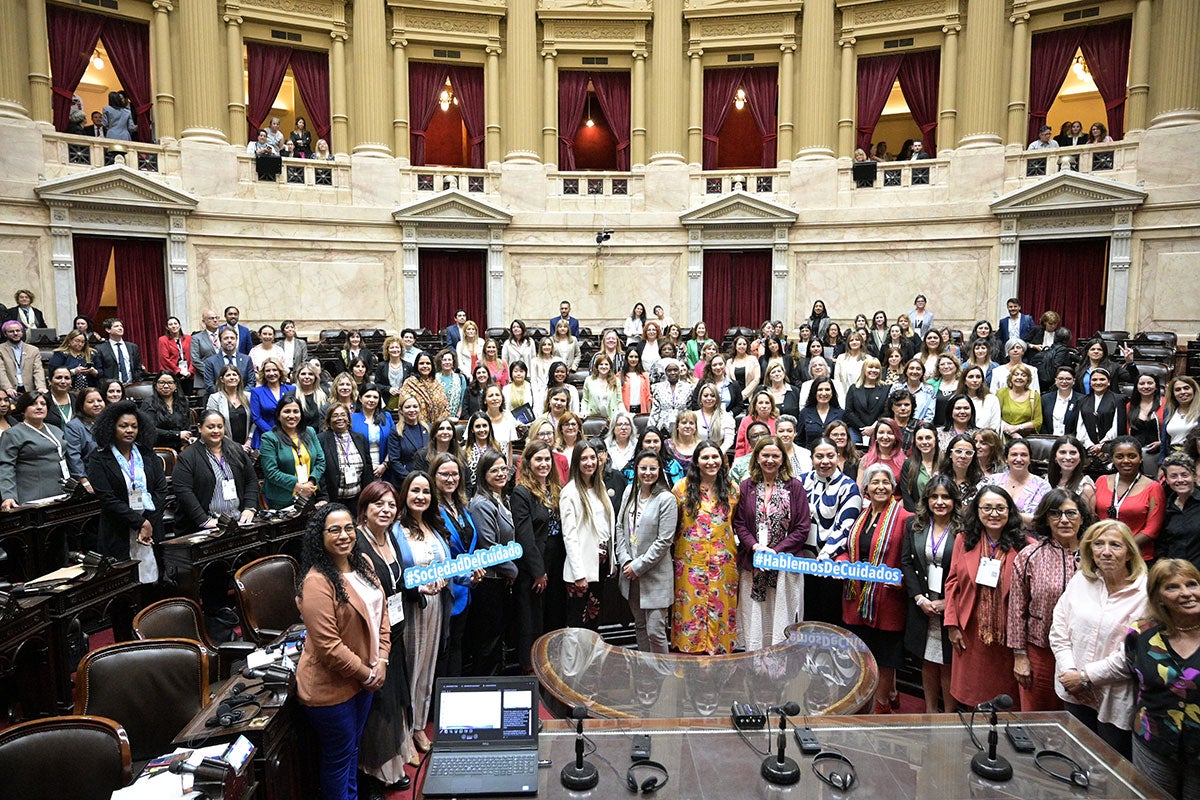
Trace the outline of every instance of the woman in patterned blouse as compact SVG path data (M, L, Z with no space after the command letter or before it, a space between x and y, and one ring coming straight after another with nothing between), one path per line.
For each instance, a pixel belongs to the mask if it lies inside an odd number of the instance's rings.
M805 556L823 559L835 558L845 552L847 538L862 509L863 500L858 484L838 467L838 449L834 441L821 437L814 442L812 452L813 469L802 477L802 482L809 501L811 528L804 550ZM834 578L805 576L805 619L825 622L838 625L842 625L842 581Z
M1200 571L1190 562L1180 559L1162 559L1150 571L1148 582L1148 610L1152 618L1138 623L1125 638L1125 660L1137 681L1136 714L1133 727L1133 764L1174 798L1195 798L1200 796L1200 632Z

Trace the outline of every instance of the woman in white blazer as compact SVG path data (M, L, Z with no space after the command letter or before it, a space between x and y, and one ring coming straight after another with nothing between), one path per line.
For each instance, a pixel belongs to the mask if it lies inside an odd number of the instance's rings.
M602 566L611 564L614 512L600 471L598 453L587 442L581 441L573 448L569 480L561 491L559 508L566 556L563 572L568 594L568 623L572 626L586 627L595 630L599 622L599 604L601 581L612 570L601 571Z

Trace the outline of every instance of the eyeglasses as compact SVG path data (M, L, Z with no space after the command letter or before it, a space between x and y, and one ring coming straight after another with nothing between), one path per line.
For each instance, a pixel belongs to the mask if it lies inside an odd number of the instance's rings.
M332 526L323 529L326 534L336 535L342 533L350 535L356 533L356 528L354 524L348 524L342 527Z
M950 451L952 456L963 457L970 457L975 455L973 450L954 449Z
M1064 510L1060 509L1047 510L1047 516L1049 519L1056 520L1064 518L1068 520L1074 520L1079 519L1081 515L1079 511L1074 509Z
M460 477L457 472L449 473L440 472L435 475L440 479L448 481L454 480L458 480Z
M979 512L987 516L999 516L1007 514L1008 510L1007 506L979 506Z

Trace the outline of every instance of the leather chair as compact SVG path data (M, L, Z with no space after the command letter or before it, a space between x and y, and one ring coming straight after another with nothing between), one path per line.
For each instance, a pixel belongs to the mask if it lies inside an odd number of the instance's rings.
M169 638L191 639L200 643L209 660L209 684L225 680L232 674L232 665L238 661L244 661L249 652L255 649L254 644L247 642L228 642L217 645L211 639L205 626L201 609L192 599L181 597L173 597L156 602L144 608L133 619L133 629L137 638L143 640Z
M1028 444L1031 460L1030 471L1042 477L1046 476L1050 463L1050 452L1057 437L1045 434L1032 434L1024 437L1024 441Z
M29 721L0 732L0 773L3 777L0 797L24 800L107 800L112 794L130 783L132 775L130 743L125 730L114 720L98 716L60 716Z
M207 656L198 640L170 638L122 642L92 651L81 660L76 676L74 714L101 715L115 720L127 730L133 761L144 761L172 751L172 740L209 701Z
M609 427L607 419L603 417L590 417L584 420L582 428L582 435L584 440L595 438L601 438L605 436Z
M1168 347L1173 351L1176 350L1178 343L1178 337L1176 333L1171 331L1139 331L1134 338L1135 343L1142 342L1146 342L1153 343Z
M295 600L295 593L298 577L298 565L294 559L286 555L274 555L255 560L237 570L234 577L243 628L243 635L261 646L268 643L294 624L300 622L300 615Z
M161 460L166 478L170 481L178 458L178 454L174 449L166 447L155 447L154 450Z
M152 382L147 381L131 382L125 385L125 395L127 399L135 400L139 407L147 402L153 395L154 390Z
M1173 367L1156 361L1144 361L1139 359L1134 362L1139 372L1139 375L1146 374L1154 375L1158 380L1160 386L1164 386L1172 377L1173 371Z

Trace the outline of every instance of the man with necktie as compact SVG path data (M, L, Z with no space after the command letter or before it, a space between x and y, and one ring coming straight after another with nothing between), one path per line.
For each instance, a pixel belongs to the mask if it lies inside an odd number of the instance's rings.
M206 359L220 352L221 348L219 336L220 332L220 318L214 309L206 309L201 312L203 328L191 333L191 343L193 360L194 364L202 365Z
M124 340L124 328L122 320L114 317L104 321L104 328L109 335L108 339L98 344L95 349L95 362L103 378L119 380L123 384L140 381L143 376L142 363L138 345Z
M220 339L221 351L205 359L203 363L203 377L206 390L209 394L217 391L217 380L224 367L229 365L235 366L241 374L243 379L243 384L247 391L254 386L254 371L253 364L249 357L238 351L238 334L233 328L225 327L220 332Z

